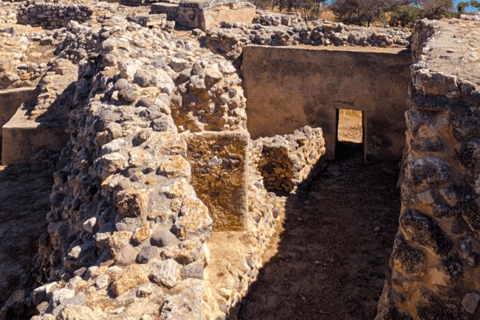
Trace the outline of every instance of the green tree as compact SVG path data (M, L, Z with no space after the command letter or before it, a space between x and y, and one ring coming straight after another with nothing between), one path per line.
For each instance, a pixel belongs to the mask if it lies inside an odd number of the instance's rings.
M458 12L464 14L462 13L466 13L465 12L466 7L468 7L470 3L468 2L459 2L457 5L457 10Z
M392 26L398 26L412 28L415 21L424 18L424 11L417 6L412 5L408 4L409 5L400 5L395 7L393 11L390 12L391 17L389 23Z
M451 0L421 0L420 4L425 13L425 17L426 17L430 19L441 19L442 17L453 9L453 1Z
M394 11L397 6L407 5L413 2L410 0L335 0L331 8L338 17L340 21L347 23L355 23L360 25L365 24L369 25L374 21L379 19L385 12Z

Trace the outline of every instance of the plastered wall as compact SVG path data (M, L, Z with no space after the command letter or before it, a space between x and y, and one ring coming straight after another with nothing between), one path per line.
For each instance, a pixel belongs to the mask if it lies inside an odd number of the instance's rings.
M408 51L396 49L370 49L366 48L340 49L323 49L298 47L245 46L242 67L247 104L248 129L253 140L259 137L270 137L276 134L286 134L306 125L322 128L326 142L327 158L333 158L335 153L336 129L336 109L354 109L364 111L365 121L365 156L367 161L382 160L401 156L405 142L405 121L404 114L407 109L408 85L410 78L411 55Z

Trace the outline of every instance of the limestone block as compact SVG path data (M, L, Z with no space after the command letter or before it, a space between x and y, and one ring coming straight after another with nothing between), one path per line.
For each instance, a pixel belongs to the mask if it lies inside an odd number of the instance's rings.
M208 208L213 220L213 227L214 231L227 230L236 231L243 230L246 222L247 206L247 152L249 137L248 133L240 132L203 132L188 135L188 159L192 168L192 184L198 196Z
M27 101L35 98L39 94L34 88L18 88L20 89L15 89L0 91L0 128L4 126L13 116L17 111L21 104ZM0 132L0 138L2 135L1 130Z
M66 124L52 123L45 123L28 120L28 111L23 109L19 109L9 122L3 126L2 133L2 161L4 165L29 163L32 156L40 149L48 149L54 151L60 151L67 143L69 136L65 131Z

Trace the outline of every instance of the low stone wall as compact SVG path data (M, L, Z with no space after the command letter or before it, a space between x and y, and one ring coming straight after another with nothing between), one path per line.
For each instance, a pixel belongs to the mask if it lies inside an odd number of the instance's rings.
M0 24L15 24L17 21L17 12L19 8L21 5L17 3L13 2L9 2L3 1L1 2L0 3Z
M296 47L246 46L244 52L242 70L244 78L245 93L247 100L248 130L254 140L260 137L272 137L278 134L287 134L306 125L322 128L326 147L326 157L330 159L334 157L337 132L337 109L352 109L365 111L365 159L371 161L400 158L403 151L405 140L405 126L404 113L407 109L408 85L410 78L409 67L411 63L411 57L409 52L386 50L385 51L350 48L343 50L323 50L318 48Z
M257 15L253 23L248 24L237 22L221 22L220 27L209 29L204 38L206 45L213 51L226 57L230 60L238 59L241 55L245 46L253 44L272 46L294 46L298 45L327 46L393 47L404 48L410 44L411 31L407 29L393 28L369 27L348 26L341 23L322 20L317 20L306 24L293 15L267 14L265 15Z
M479 269L480 262L479 213L479 175L480 101L479 94L480 84L478 64L471 61L478 61L478 55L472 55L470 48L480 48L479 24L450 24L425 20L416 21L412 44L414 63L411 68L412 78L410 85L409 109L406 114L407 132L407 142L401 179L402 197L402 208L399 221L400 225L391 257L384 290L379 304L377 320L396 319L475 319L480 311L478 304L480 300Z
M301 183L306 182L323 168L325 151L325 140L323 139L322 128L317 128L313 129L307 126L293 132L292 134L283 136L277 135L271 138L262 138L252 141L252 165L262 174L265 184L266 189L271 191L280 190L288 192L292 191Z
M36 27L52 28L50 29L65 27L71 21L76 21L81 23L86 22L91 20L93 12L89 7L73 5L65 5L61 3L37 3L33 5L21 7L18 12L17 17L17 23L22 24L27 24Z

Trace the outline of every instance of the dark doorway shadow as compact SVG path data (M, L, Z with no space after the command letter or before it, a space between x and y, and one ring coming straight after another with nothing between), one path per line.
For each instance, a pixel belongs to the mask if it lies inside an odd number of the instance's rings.
M396 186L399 170L396 162L373 164L364 164L361 144L347 144L342 145L341 160L328 163L327 169L314 177L311 181L300 186L296 194L290 194L287 198L285 224L277 254L261 269L257 282L253 283L247 296L242 300L238 317L240 320L325 319L354 319L361 320L374 318L376 314L377 302L381 294L395 235L397 231L400 208L400 194Z

